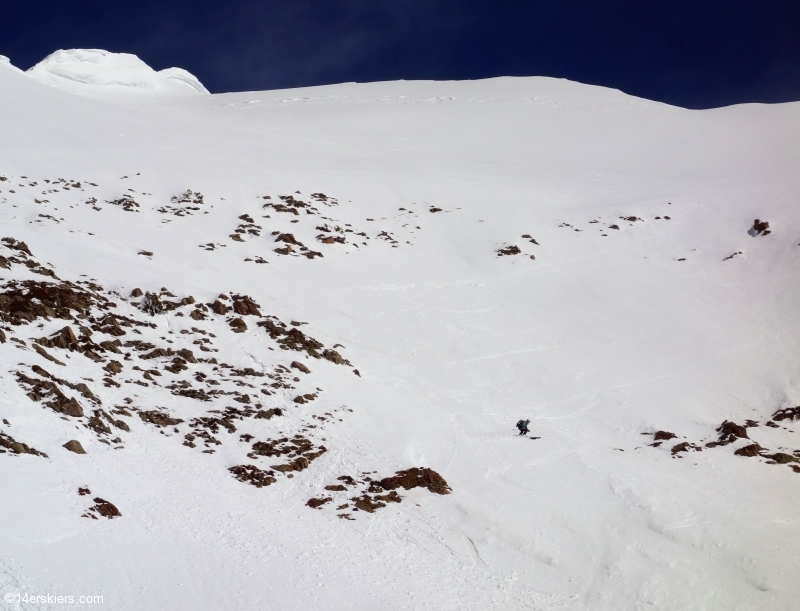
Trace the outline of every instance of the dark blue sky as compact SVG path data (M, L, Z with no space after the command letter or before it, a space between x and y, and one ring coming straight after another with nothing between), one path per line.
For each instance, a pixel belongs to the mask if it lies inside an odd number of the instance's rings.
M743 102L776 102L800 100L800 0L591 0L263 0L259 1L161 0L118 2L111 0L4 0L0 5L0 52L24 70L58 48L99 48L136 54L157 70L176 65L194 73L212 92L270 89L342 82L406 79L470 79L506 75L559 77L617 88L631 94L692 108L705 108Z

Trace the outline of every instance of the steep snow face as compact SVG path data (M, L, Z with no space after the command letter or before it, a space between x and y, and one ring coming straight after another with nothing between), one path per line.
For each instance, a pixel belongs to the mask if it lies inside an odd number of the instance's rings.
M73 92L87 93L106 90L117 91L138 91L172 93L209 93L199 80L187 71L179 68L170 68L157 72L136 56L131 54L110 52L96 49L72 49L56 51L31 68L26 72L32 77L45 83Z
M508 78L471 82L392 82L214 95L77 96L0 66L0 483L0 593L103 595L107 609L439 610L680 611L795 609L800 589L794 568L800 531L800 379L796 371L800 332L800 182L800 104L750 105L697 113L555 78ZM452 490L393 487L393 473L432 468ZM531 438L518 437L513 423L530 418Z

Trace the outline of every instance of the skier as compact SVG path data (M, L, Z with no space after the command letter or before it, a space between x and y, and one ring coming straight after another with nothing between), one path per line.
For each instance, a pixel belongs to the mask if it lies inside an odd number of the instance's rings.
M529 432L528 425L530 422L529 418L525 420L519 420L516 425L519 430L519 435L527 435Z

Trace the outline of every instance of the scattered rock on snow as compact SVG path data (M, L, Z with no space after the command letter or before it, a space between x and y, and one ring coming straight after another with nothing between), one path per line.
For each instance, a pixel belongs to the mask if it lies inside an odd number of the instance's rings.
M139 411L138 414L143 422L153 424L158 427L174 426L185 421L178 418L173 418L163 412L153 410L151 411Z
M47 458L46 454L28 446L27 444L19 442L9 435L0 432L0 453L5 453L9 451L14 454L29 454L42 457Z
M745 439L749 439L746 427L726 420L716 430L719 435L719 440L705 445L708 447L713 447L722 445L726 445L735 441L740 438Z
M784 408L777 411L772 415L772 420L778 421L782 421L786 419L793 421L800 419L800 406L789 408Z
M702 447L688 442L683 442L676 445L671 448L671 452L673 456L683 452L687 452L690 450L698 451L702 451Z
M521 250L515 245L511 245L499 249L496 251L498 256L511 255L516 255L521 253Z
M779 464L800 463L800 459L790 454L785 453L781 452L770 454L762 454L763 457L771 460Z
M258 488L269 486L277 481L272 471L264 471L253 465L237 465L228 469L236 478L239 481L250 484Z

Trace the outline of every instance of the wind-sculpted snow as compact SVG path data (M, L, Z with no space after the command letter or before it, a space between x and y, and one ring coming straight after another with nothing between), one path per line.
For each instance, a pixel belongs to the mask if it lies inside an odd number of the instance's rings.
M478 82L345 84L299 91L192 96L71 96L0 65L0 121L5 131L0 143L0 459L6 502L0 505L0 583L6 591L102 593L113 609L568 609L576 611L792 609L799 592L792 570L800 483L797 276L800 252L796 172L800 134L798 105L748 106L695 113L555 79L498 79ZM529 419L530 436L519 436L513 423Z
M107 89L114 91L158 91L170 93L209 93L198 79L185 70L178 68L170 68L156 72L135 55L123 53L114 53L97 49L72 49L56 51L28 70L27 74L39 81L72 92L83 92Z

